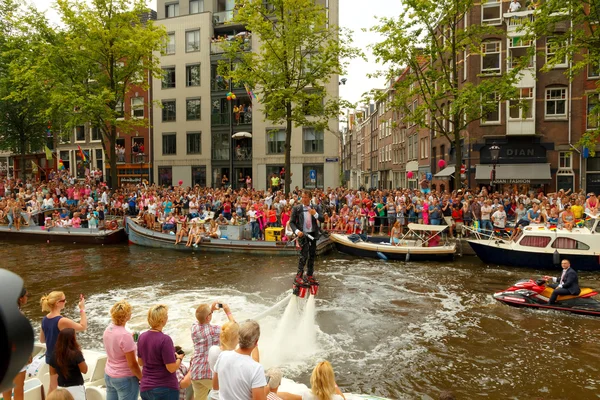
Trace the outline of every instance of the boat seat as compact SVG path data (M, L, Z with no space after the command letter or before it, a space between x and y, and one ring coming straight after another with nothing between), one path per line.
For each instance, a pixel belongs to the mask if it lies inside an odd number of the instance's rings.
M583 296L589 294L593 292L593 289L589 288L582 288L580 294L578 295L574 295L558 296L557 301L562 301L572 299ZM552 294L553 290L552 288L546 287L542 293L540 294L543 296L550 298L551 294Z
M105 392L103 392L100 388L92 386L86 386L85 389L85 395L87 400L104 400L106 396Z
M43 391L44 389L41 381L35 378L25 381L24 386L24 400L41 400L45 397Z

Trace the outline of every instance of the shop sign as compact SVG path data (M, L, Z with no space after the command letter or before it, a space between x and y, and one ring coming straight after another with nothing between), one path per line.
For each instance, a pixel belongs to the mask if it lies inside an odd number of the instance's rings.
M497 179L492 182L492 183L497 184L532 184L531 179Z
M141 177L124 177L120 178L121 183L140 183L141 181Z
M339 157L334 157L330 158L326 158L325 161L325 162L330 163L334 163L339 162Z

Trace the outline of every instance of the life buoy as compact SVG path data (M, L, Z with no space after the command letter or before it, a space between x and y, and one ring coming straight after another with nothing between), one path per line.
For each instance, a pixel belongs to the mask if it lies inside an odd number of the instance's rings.
M118 224L116 220L115 220L108 222L107 226L110 230L114 230L118 229Z

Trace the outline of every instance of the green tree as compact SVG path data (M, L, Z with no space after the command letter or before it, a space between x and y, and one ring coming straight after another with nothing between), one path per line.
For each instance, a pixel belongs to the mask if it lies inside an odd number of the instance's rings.
M387 70L378 74L395 81L395 96L390 106L400 111L404 122L416 124L446 138L454 149L457 168L463 160L462 147L464 138L463 134L469 123L485 118L491 112L495 111L499 102L519 98L514 84L518 81L520 72L527 62L525 57L514 64L512 69L500 75L500 68L489 68L489 73L481 73L476 81L458 79L463 73L465 55L471 57L481 55L487 35L504 36L500 29L486 25L465 25L465 16L474 5L474 0L445 0L441 1L421 0L403 0L404 10L399 17L382 18L372 30L384 36L384 41L371 46L378 62L382 63ZM378 99L378 93L373 93L374 98ZM419 103L414 107L414 99ZM518 102L517 107L524 106Z
M293 126L309 126L323 130L329 130L331 120L339 116L342 103L339 98L328 96L326 86L332 78L343 73L345 68L345 61L360 54L358 50L352 47L348 32L328 22L328 10L313 0L238 0L236 4L234 21L241 24L257 38L260 46L257 50L245 52L241 40L231 41L225 49L227 61L219 62L219 73L227 79L232 79L234 83L244 83L253 89L264 109L266 119L275 124L285 124L286 137L285 144L285 169L290 174L291 139ZM285 191L289 194L291 182L289 178L285 180Z
M123 113L126 95L135 86L149 88L148 73L157 78L161 76L157 54L164 48L165 30L145 18L149 11L143 0L94 0L87 2L72 0L57 0L56 6L65 27L49 36L43 49L45 60L43 68L46 74L53 112L65 116L65 127L71 131L75 126L88 122L100 130L105 151L109 156L110 168L110 183L114 188L117 183L117 175L115 146L118 132L128 134L136 127L148 125L149 120L131 118Z
M549 72L557 64L564 63L565 57L571 66L565 70L566 76L571 80L590 71L600 75L600 2L596 0L563 0L559 1L546 1L538 3L530 23L523 26L523 32L533 40L538 38L551 36L555 39L554 54L541 69ZM596 106L588 111L595 115L595 129L590 129L584 132L578 144L589 149L593 156L600 137L600 100ZM595 92L587 92L587 98L600 96L600 79L596 84ZM545 57L545 47L543 51Z
M34 151L43 151L46 140L48 98L44 87L39 78L28 84L21 79L23 73L30 73L32 68L39 62L39 54L34 51L37 46L41 41L42 32L35 29L35 25L29 22L44 19L33 9L24 9L16 2L12 0L0 0L0 140L0 149L8 150L20 155L19 169L21 178L25 178L25 157L27 153ZM30 96L31 92L36 92L36 96Z

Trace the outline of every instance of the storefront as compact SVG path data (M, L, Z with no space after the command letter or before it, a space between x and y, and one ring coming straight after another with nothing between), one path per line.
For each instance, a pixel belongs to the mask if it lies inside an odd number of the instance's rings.
M553 185L551 166L547 159L547 152L554 149L554 143L542 143L539 137L507 137L499 139L486 139L485 143L473 145L473 150L480 152L480 164L475 165L475 181L478 186L494 185L494 190L498 191L517 190L521 192L549 191ZM490 148L494 144L499 147L498 160L493 160ZM494 180L492 176L494 161L496 164Z

